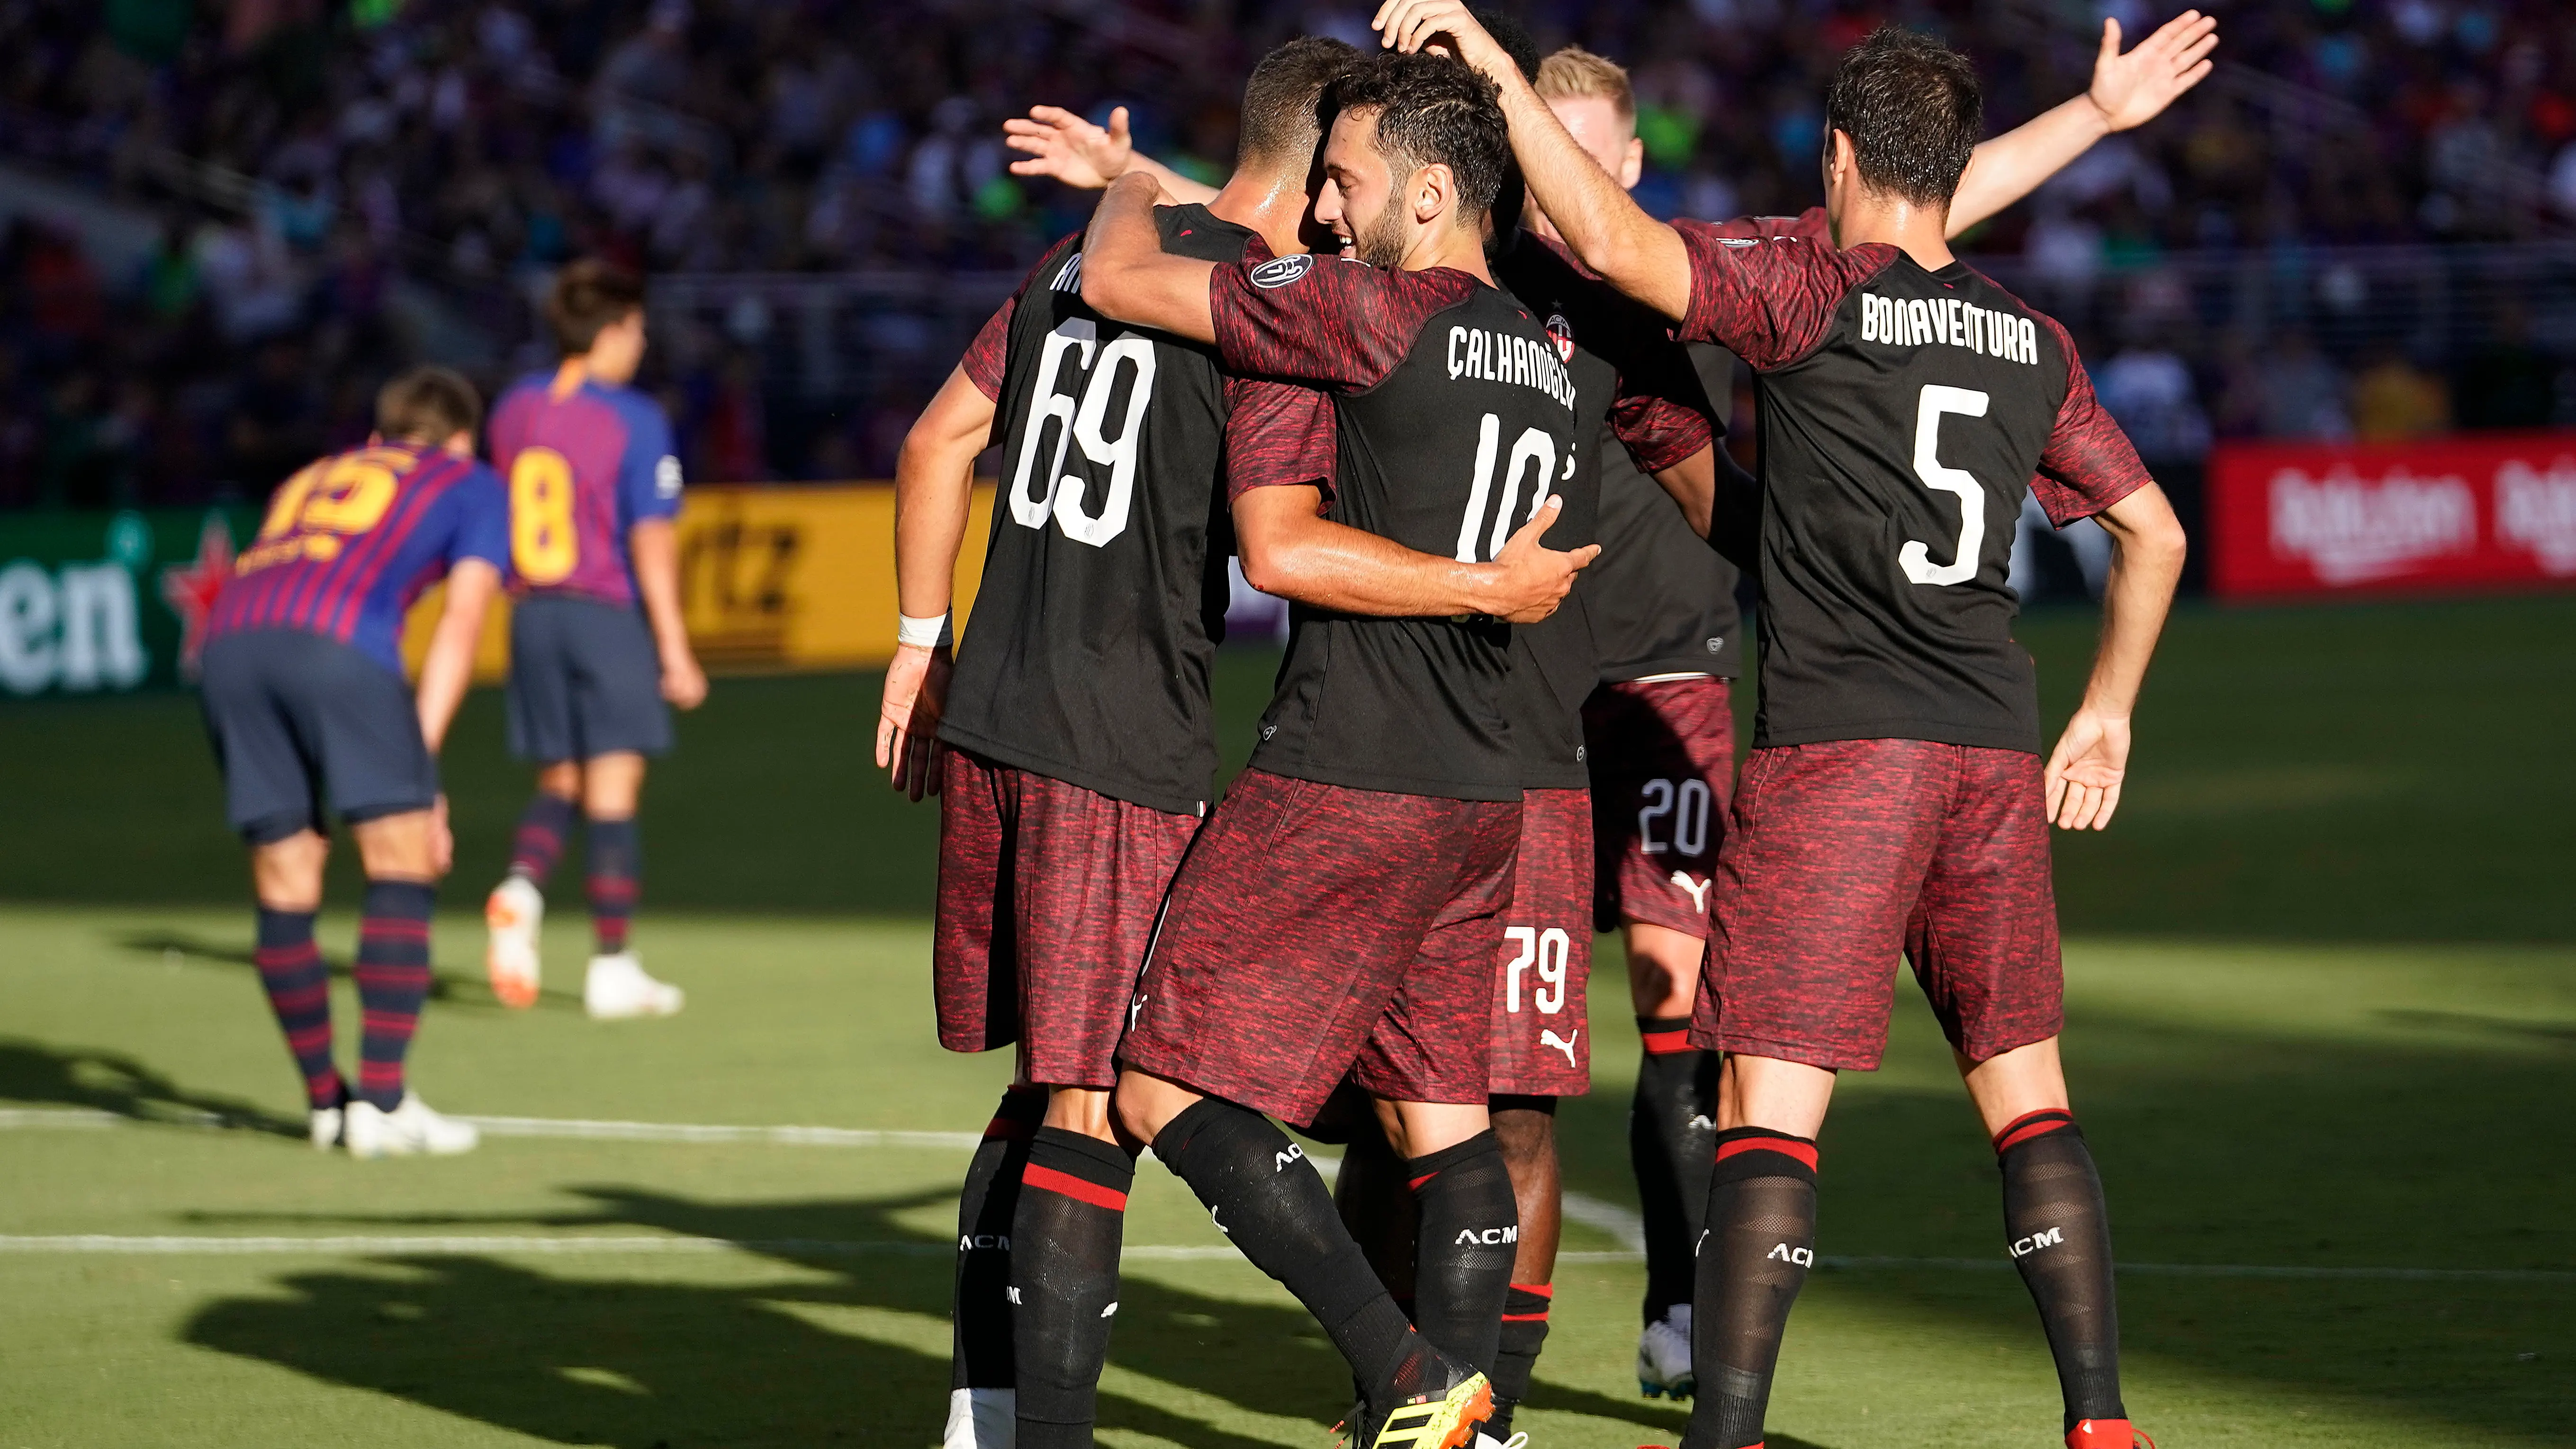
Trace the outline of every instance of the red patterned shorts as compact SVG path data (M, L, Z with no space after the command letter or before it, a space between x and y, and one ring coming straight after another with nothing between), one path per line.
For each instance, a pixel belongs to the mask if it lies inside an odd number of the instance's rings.
M1488 1098L1492 966L1510 896L1521 806L1362 790L1247 770L1237 777L1173 884L1170 904L1135 995L1121 1063L1301 1125L1312 1121L1344 1076L1378 1096L1403 1101L1482 1103Z
M1605 932L1631 920L1701 936L1707 928L1708 885L1727 829L1735 748L1729 679L1696 675L1685 679L1610 683L1598 687L1583 707L1587 757L1590 764L1595 852L1594 925Z
M938 893L933 962L940 1042L950 1050L975 1053L1019 1042L1021 1081L1104 1089L1115 1086L1114 1051L1161 903L1200 823L1197 818L1152 809L951 748L943 778Z
M1589 1089L1586 987L1591 966L1592 814L1586 790L1535 789L1524 792L1511 899L1493 988L1491 1090L1494 1095L1580 1096Z
M1717 876L1707 958L1691 1035L1692 1044L1837 1069L1873 1070L1880 1063L1894 993L1894 958L1903 951L1952 1044L1976 1062L2057 1034L2062 1026L2062 974L2040 758L2024 752L1899 739L1869 739L1758 749L1747 758Z

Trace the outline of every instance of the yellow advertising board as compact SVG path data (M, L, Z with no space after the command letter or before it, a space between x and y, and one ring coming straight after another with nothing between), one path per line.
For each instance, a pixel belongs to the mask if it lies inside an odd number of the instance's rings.
M690 487L678 520L683 614L699 658L711 672L766 672L863 668L881 664L893 656L898 608L893 565L894 490L890 484L703 486ZM962 628L981 575L994 495L991 483L978 483L957 570L953 606ZM477 655L477 679L490 683L507 674L507 603L488 620ZM416 673L443 599L433 588L413 607L406 624L405 659Z

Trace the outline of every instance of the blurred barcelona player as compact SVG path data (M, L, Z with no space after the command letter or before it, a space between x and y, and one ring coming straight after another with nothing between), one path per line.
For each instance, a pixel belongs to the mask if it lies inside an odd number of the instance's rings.
M478 1142L474 1127L437 1114L405 1087L405 1059L427 991L433 886L453 857L434 757L467 686L484 613L499 587L509 539L507 502L498 479L472 456L481 402L470 383L447 369L421 368L393 379L378 396L376 433L365 447L313 462L277 490L260 532L209 611L201 704L225 782L229 821L249 845L258 914L256 965L308 1091L312 1142L323 1150L343 1143L355 1157L466 1152ZM322 812L327 803L354 835L367 879L354 973L363 1011L359 1077L353 1094L334 1063L328 975L313 938L329 847ZM444 577L446 600L415 691L405 688L398 647L405 612L421 591Z
M683 482L668 419L660 406L630 386L644 354L645 324L641 280L597 261L567 265L554 284L547 311L563 360L514 384L494 410L490 451L510 490L513 613L507 714L511 752L539 766L537 790L518 827L508 874L487 900L487 965L496 995L511 1006L532 1006L540 988L538 937L545 885L577 813L587 819L587 887L596 945L585 979L584 1006L597 1019L668 1015L681 1009L682 991L647 975L627 941L641 878L637 810L647 760L672 746L671 706L692 709L707 695L706 679L690 648L680 610L676 529Z

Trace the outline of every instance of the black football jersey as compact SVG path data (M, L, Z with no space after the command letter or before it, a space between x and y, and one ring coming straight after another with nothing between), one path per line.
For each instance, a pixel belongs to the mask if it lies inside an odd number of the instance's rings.
M1542 323L1505 293L1453 268L1395 272L1335 258L1291 257L1218 269L1210 289L1217 339L1227 365L1246 374L1305 383L1331 394L1338 446L1327 516L1428 554L1488 562L1576 465L1577 380ZM1355 788L1473 800L1518 801L1522 788L1506 691L1511 675L1512 627L1489 618L1395 618L1348 615L1299 605L1291 609L1292 638L1250 764L1267 772Z
M1506 696L1524 788L1589 788L1580 708L1601 676L1600 648L1593 619L1604 614L1614 619L1633 605L1616 591L1637 581L1594 577L1612 558L1603 516L1613 467L1662 498L1680 541L1706 555L1706 545L1690 535L1668 495L1638 468L1662 469L1707 446L1713 436L1704 395L1685 355L1653 313L1582 270L1559 248L1524 230L1493 264L1495 281L1541 323L1577 382L1576 446L1554 492L1564 500L1560 516L1543 537L1547 547L1564 551L1601 541L1605 551L1582 573L1561 608L1546 621L1513 629L1513 671Z
M953 745L1123 800L1175 813L1202 812L1217 764L1208 681L1228 595L1221 464L1232 388L1210 348L1104 319L1082 303L1080 236L1056 243L970 352L966 368L996 397L1000 479L982 582L959 646L940 738ZM1166 250L1222 263L1240 260L1258 235L1190 205L1156 213Z
M1738 571L1692 529L1670 494L1643 470L1616 437L1605 433L1601 445L1600 557L1585 572L1583 586L1603 682L1619 682L1655 676L1697 673L1733 678L1741 674L1741 613L1737 601ZM1724 351L1701 343L1689 349L1706 398L1719 396L1705 379L1723 376L1733 363Z
M2032 491L2059 525L2103 510L2148 481L2132 447L2100 406L2064 330L1961 262L1930 271L1893 246L1869 243L1842 251L1809 236L1732 234L1723 227L1678 223L1693 268L1691 302L1679 335L1729 346L1755 371L1764 495L1759 549L1761 681L1756 747L1856 738L1906 738L2038 752L2040 736L2033 665L2010 635L2018 601L2005 582L2016 518Z

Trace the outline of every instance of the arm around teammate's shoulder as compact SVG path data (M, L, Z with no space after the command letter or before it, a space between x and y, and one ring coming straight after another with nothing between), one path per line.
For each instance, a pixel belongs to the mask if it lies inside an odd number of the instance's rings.
M1209 298L1209 277L1216 267L1210 262L1165 254L1153 214L1161 190L1152 176L1134 172L1112 183L1104 193L1084 238L1081 287L1084 303L1107 318L1204 342L1217 341Z

